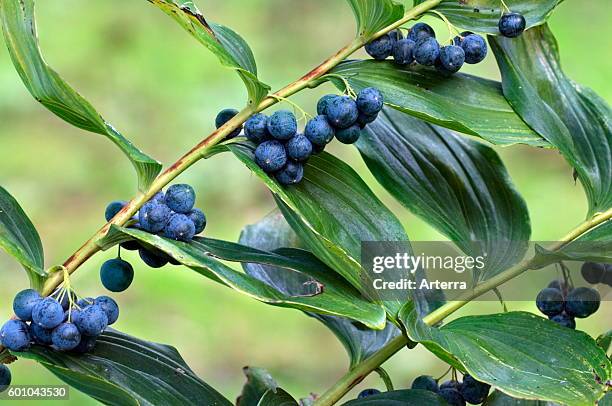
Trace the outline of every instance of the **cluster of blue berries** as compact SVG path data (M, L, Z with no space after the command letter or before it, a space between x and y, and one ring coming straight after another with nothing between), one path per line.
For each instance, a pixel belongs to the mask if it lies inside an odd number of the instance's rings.
M581 268L581 273L586 282L593 285L600 284L605 284L612 287L612 264L595 263L591 262L585 262Z
M540 291L537 296L536 301L537 308L552 321L562 326L574 329L576 328L575 318L585 318L595 313L600 308L601 299L597 290L587 287L582 287L572 288L568 282L558 280L554 280L545 288Z
M294 185L302 180L304 173L304 163L314 154L320 153L334 137L344 144L351 144L357 141L364 127L375 120L383 105L383 97L379 90L374 88L367 88L360 91L355 100L348 96L332 95L325 95L317 103L317 115L308 121L302 134L298 132L297 120L292 112L285 110L277 111L269 117L261 113L253 115L245 122L245 134L248 139L256 144L255 163L267 173L273 175L281 185Z
M107 296L77 299L75 294L66 290L59 290L49 297L44 298L36 291L32 289L26 289L16 295L13 302L13 310L18 318L7 321L0 330L0 341L2 345L10 350L19 352L26 351L34 344L50 347L58 351L70 351L80 354L92 351L95 345L97 337L110 325L116 322L119 316L119 307L113 299Z
M141 207L135 220L129 227L140 229L154 234L158 234L174 240L188 242L192 240L194 236L201 233L205 228L207 223L205 215L202 210L194 207L196 197L194 189L186 184L177 184L169 187L165 193L160 191ZM179 264L163 252L135 241L129 241L121 244L121 247L127 250L138 250L141 258L149 267L160 268L168 263ZM130 284L133 273L130 264L119 259L111 263L113 267L109 265L109 269L123 269L122 275L128 277ZM125 206L126 202L120 201L114 201L107 206L105 214L107 221L111 219Z

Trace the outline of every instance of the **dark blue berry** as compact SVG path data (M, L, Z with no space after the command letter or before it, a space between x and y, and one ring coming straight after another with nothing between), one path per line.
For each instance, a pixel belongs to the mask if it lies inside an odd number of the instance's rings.
M29 348L32 340L28 326L26 323L20 320L10 320L5 323L0 331L0 341L4 347L12 351L24 351Z
M575 329L576 327L575 319L565 313L563 313L550 317L550 320L564 327Z
M362 89L357 96L355 103L359 113L364 114L370 116L377 114L382 110L383 104L384 99L382 93L378 89L371 87Z
M365 47L365 51L373 58L377 60L383 60L390 56L392 52L395 41L391 37L389 34L385 34L380 37L369 42Z
M119 314L119 307L115 301L115 300L110 297L106 296L99 296L94 300L94 304L102 308L107 315L108 325L112 325L118 320Z
M286 148L287 154L289 158L299 162L304 162L308 160L312 153L312 144L306 136L302 134L298 134L286 143Z
M124 208L127 203L128 202L122 201L114 201L110 203L109 203L105 210L105 217L106 221L110 221L116 214Z
M42 300L41 296L36 290L32 289L27 289L18 293L15 297L13 303L13 311L21 320L26 321L32 321L32 310L36 303Z
M187 214L187 215L194 224L195 228L195 235L199 234L204 231L205 227L206 227L207 221L205 214L199 208L194 208L194 209Z
M94 304L86 307L80 311L79 316L73 321L82 335L91 336L97 336L101 334L108 325L108 317L102 307Z
M216 117L215 121L215 125L217 129L222 126L238 114L238 110L234 109L225 109L220 111ZM226 139L233 138L240 134L242 127L241 126L235 130L226 137Z
M94 303L94 298L90 297L85 297L87 298L82 298L77 301L76 303L78 307L82 309Z
M325 147L325 145L319 145L313 144L313 155L316 155L324 151Z
M358 396L358 399L362 399L371 396L376 395L381 393L380 391L376 389L370 388L371 389L366 389L360 392Z
M342 143L347 144L352 144L356 142L359 138L361 134L361 128L359 124L356 124L352 126L345 129L341 129L336 132L336 139Z
M314 145L320 146L324 146L332 140L335 133L333 128L329 122L326 115L319 115L309 120L306 125L304 133L305 137ZM329 105L334 101L340 97L338 96L328 102L327 110L329 110Z
M504 13L500 19L498 23L498 27L501 34L506 37L513 38L518 36L522 34L526 27L526 21L523 15L513 12L508 13Z
M285 167L275 175L277 181L283 185L291 185L299 183L303 179L304 169L302 164L297 162L289 161Z
M394 62L400 65L406 65L411 64L414 60L414 51L416 44L413 40L406 38L407 39L402 39L396 42L393 49L393 54Z
M606 284L611 287L612 287L612 264L607 264L606 267L606 271L605 271L602 279L602 283Z
M110 291L115 292L121 292L126 290L132 283L134 276L134 270L130 263L119 258L115 258L107 261L103 264L100 270L100 278L104 287Z
M297 121L294 114L287 110L281 110L276 112L269 118L267 128L272 137L278 140L285 141L293 137L297 132Z
M174 240L188 242L192 240L195 234L195 226L192 220L186 215L177 213L177 214L172 215L168 223L164 229L164 236Z
M606 265L597 263L589 262L585 262L581 268L581 273L586 282L593 284L597 284L602 282L604 275L606 271Z
M161 202L163 203L165 199L165 194L163 191L159 191L149 200L152 201L156 201Z
M357 124L362 128L363 128L368 124L375 121L378 115L377 114L371 115L366 115L362 113L360 113L357 120Z
M334 94L328 94L319 99L319 100L317 104L317 114L320 115L325 115L327 112L327 106L330 101L339 96Z
M548 316L553 316L558 314L562 312L564 307L564 300L562 292L557 289L551 288L545 288L538 293L536 300L536 304L539 310L544 314Z
M41 345L52 345L52 335L53 329L47 329L39 326L35 324L30 324L30 330L31 336L35 343Z
M441 66L447 71L454 73L460 70L461 67L465 61L465 54L464 50L460 47L455 45L448 45L450 46L445 46L440 49L439 57Z
M466 404L464 399L461 394L457 389L449 388L443 388L445 389L440 389L439 394L450 406L465 406Z
M598 291L592 288L584 287L578 287L569 292L566 299L565 308L566 313L570 316L580 318L585 318L596 312L600 305L601 299Z
M247 138L254 143L258 144L271 138L267 128L268 122L268 118L265 114L257 113L252 116L246 121L245 126L245 134Z
M356 102L351 98L347 96L342 96L332 100L328 105L327 112L327 120L334 128L347 128L355 124L359 113Z
M393 30L388 33L389 36L393 42L396 42L402 39L403 39L403 35L400 29L399 28L394 30Z
M454 380L448 380L441 384L439 388L440 390L445 389L454 389L458 391L460 389L461 385L462 384L458 381Z
M433 66L438 58L440 53L440 48L438 43L435 38L431 37L426 37L426 38L419 40L416 44L414 55L417 62L422 65L429 66Z
M81 340L81 335L78 328L72 323L62 323L52 331L52 344L60 351L68 351L73 349L78 346L78 345Z
M141 245L139 241L135 240L128 240L130 241L126 241L120 244L121 248L131 251L135 251L139 249L140 249Z
M146 247L142 247L139 251L139 255L145 264L152 268L160 268L164 266L168 263L168 257L162 252L156 249Z
M417 42L422 39L429 38L435 38L435 33L432 27L427 24L423 23L416 23L410 30L407 37L416 43Z
M468 403L477 405L483 403L488 396L490 389L490 385L477 381L473 377L469 375L465 375L460 389L460 392L466 402Z
M455 45L459 45L463 50L465 54L465 63L472 64L476 64L484 60L487 54L487 45L485 40L480 36L476 34L468 33L462 33L462 37L455 37Z
M196 198L194 189L190 185L184 184L176 184L169 187L166 192L165 199L166 205L173 211L177 213L189 213L194 207Z
M267 173L273 173L283 168L287 162L287 153L284 145L277 140L262 142L255 150L255 161L259 167Z
M6 365L2 364L0 364L0 393L5 391L10 385L12 380L11 373L9 369Z
M36 303L32 311L32 317L33 323L45 328L51 329L56 327L64 321L64 310L61 304L56 300L50 297L47 297Z
M95 346L97 337L81 336L81 339L78 345L73 349L70 351L76 354L83 354L87 353L92 352Z
M550 288L554 288L559 290L562 292L566 292L568 291L568 287L566 283L562 281L558 280L554 280L550 282L547 287Z
M162 230L167 223L172 211L166 204L155 201L149 201L143 205L139 212L139 223L143 230L153 233L156 233Z
M418 389L425 390L433 392L438 392L439 389L437 381L431 376L423 375L418 377L412 382L411 389Z

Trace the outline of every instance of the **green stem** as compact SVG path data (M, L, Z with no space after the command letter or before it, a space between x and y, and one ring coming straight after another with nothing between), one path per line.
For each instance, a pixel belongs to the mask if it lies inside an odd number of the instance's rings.
M392 391L395 389L394 388L391 377L389 375L383 368L379 366L379 367L375 369L375 372L378 373L378 374L385 385L387 391Z
M378 351L368 358L355 366L349 371L315 402L315 406L331 406L337 402L352 388L408 343L408 339L404 334L393 339ZM456 300L449 302L423 318L423 322L430 326L438 323L473 300L530 269L534 263L535 257L523 261L512 268L497 275L475 287L471 292L467 292ZM569 233L549 250L557 251L569 242L574 240L591 229L603 223L612 219L612 208L599 214L581 224Z

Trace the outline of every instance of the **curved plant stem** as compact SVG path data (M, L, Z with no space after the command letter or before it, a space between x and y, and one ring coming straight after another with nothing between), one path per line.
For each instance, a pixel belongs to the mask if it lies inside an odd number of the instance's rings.
M355 366L349 371L315 402L315 406L329 406L335 404L352 388L393 355L407 345L408 341L407 336L401 335L396 337L371 356ZM467 292L456 300L447 303L423 318L423 322L430 326L435 325L476 298L512 279L530 269L534 263L535 256L522 262L510 269L497 275L475 287L471 292ZM565 245L579 237L591 229L607 221L612 221L612 208L605 212L601 213L582 223L560 240L561 241L548 249L551 251L557 251Z

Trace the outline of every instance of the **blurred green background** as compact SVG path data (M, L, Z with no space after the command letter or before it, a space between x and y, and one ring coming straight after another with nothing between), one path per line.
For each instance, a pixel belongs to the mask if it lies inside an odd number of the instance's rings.
M145 1L96 1L66 0L38 2L40 44L49 63L135 144L167 165L213 130L215 112L226 107L241 107L246 97L240 80L171 20ZM175 345L200 377L234 400L244 381L241 370L246 364L268 368L284 388L296 396L322 392L346 371L348 362L342 347L325 327L297 311L272 307L253 301L183 268L148 269L134 258L137 275L131 290L115 296L123 311L116 328L143 338ZM110 200L131 198L136 186L134 170L118 149L104 138L68 126L31 99L14 70L4 46L0 46L0 184L14 194L38 228L45 246L47 265L60 263L102 224L104 206ZM198 4L208 18L232 27L249 42L258 62L260 77L276 89L297 78L348 42L354 34L353 14L343 0L199 0ZM587 209L582 189L572 181L572 171L556 152L520 147L498 149L529 206L535 240L557 239L583 219ZM198 188L198 204L208 215L207 235L235 241L243 225L257 221L275 206L265 187L228 154L198 164L178 179ZM549 20L560 44L563 65L571 78L592 88L608 101L612 100L612 62L608 51L612 46L609 0L595 0L587 2L564 2ZM412 240L440 239L439 234L406 211L376 184L353 148L335 144L330 150L352 165L403 222ZM446 368L421 347L401 353L386 364L398 387L406 387L418 373L441 374ZM25 275L9 257L0 252L0 314L8 317L13 295L28 284ZM115 255L115 251L99 254L79 270L73 280L82 295L103 294L97 274L101 262ZM15 384L49 384L58 382L51 374L31 361L22 360L12 366ZM611 314L608 304L595 317L579 321L579 327L595 336L604 330ZM312 114L317 98L332 89L327 85L292 98ZM491 54L484 64L466 67L464 71L499 78L494 59ZM473 304L463 312L500 311L499 303ZM92 400L73 390L69 404L94 404ZM370 376L358 388L383 386L377 376ZM533 303L511 303L511 309L536 310ZM446 36L445 27L432 19L441 38Z

